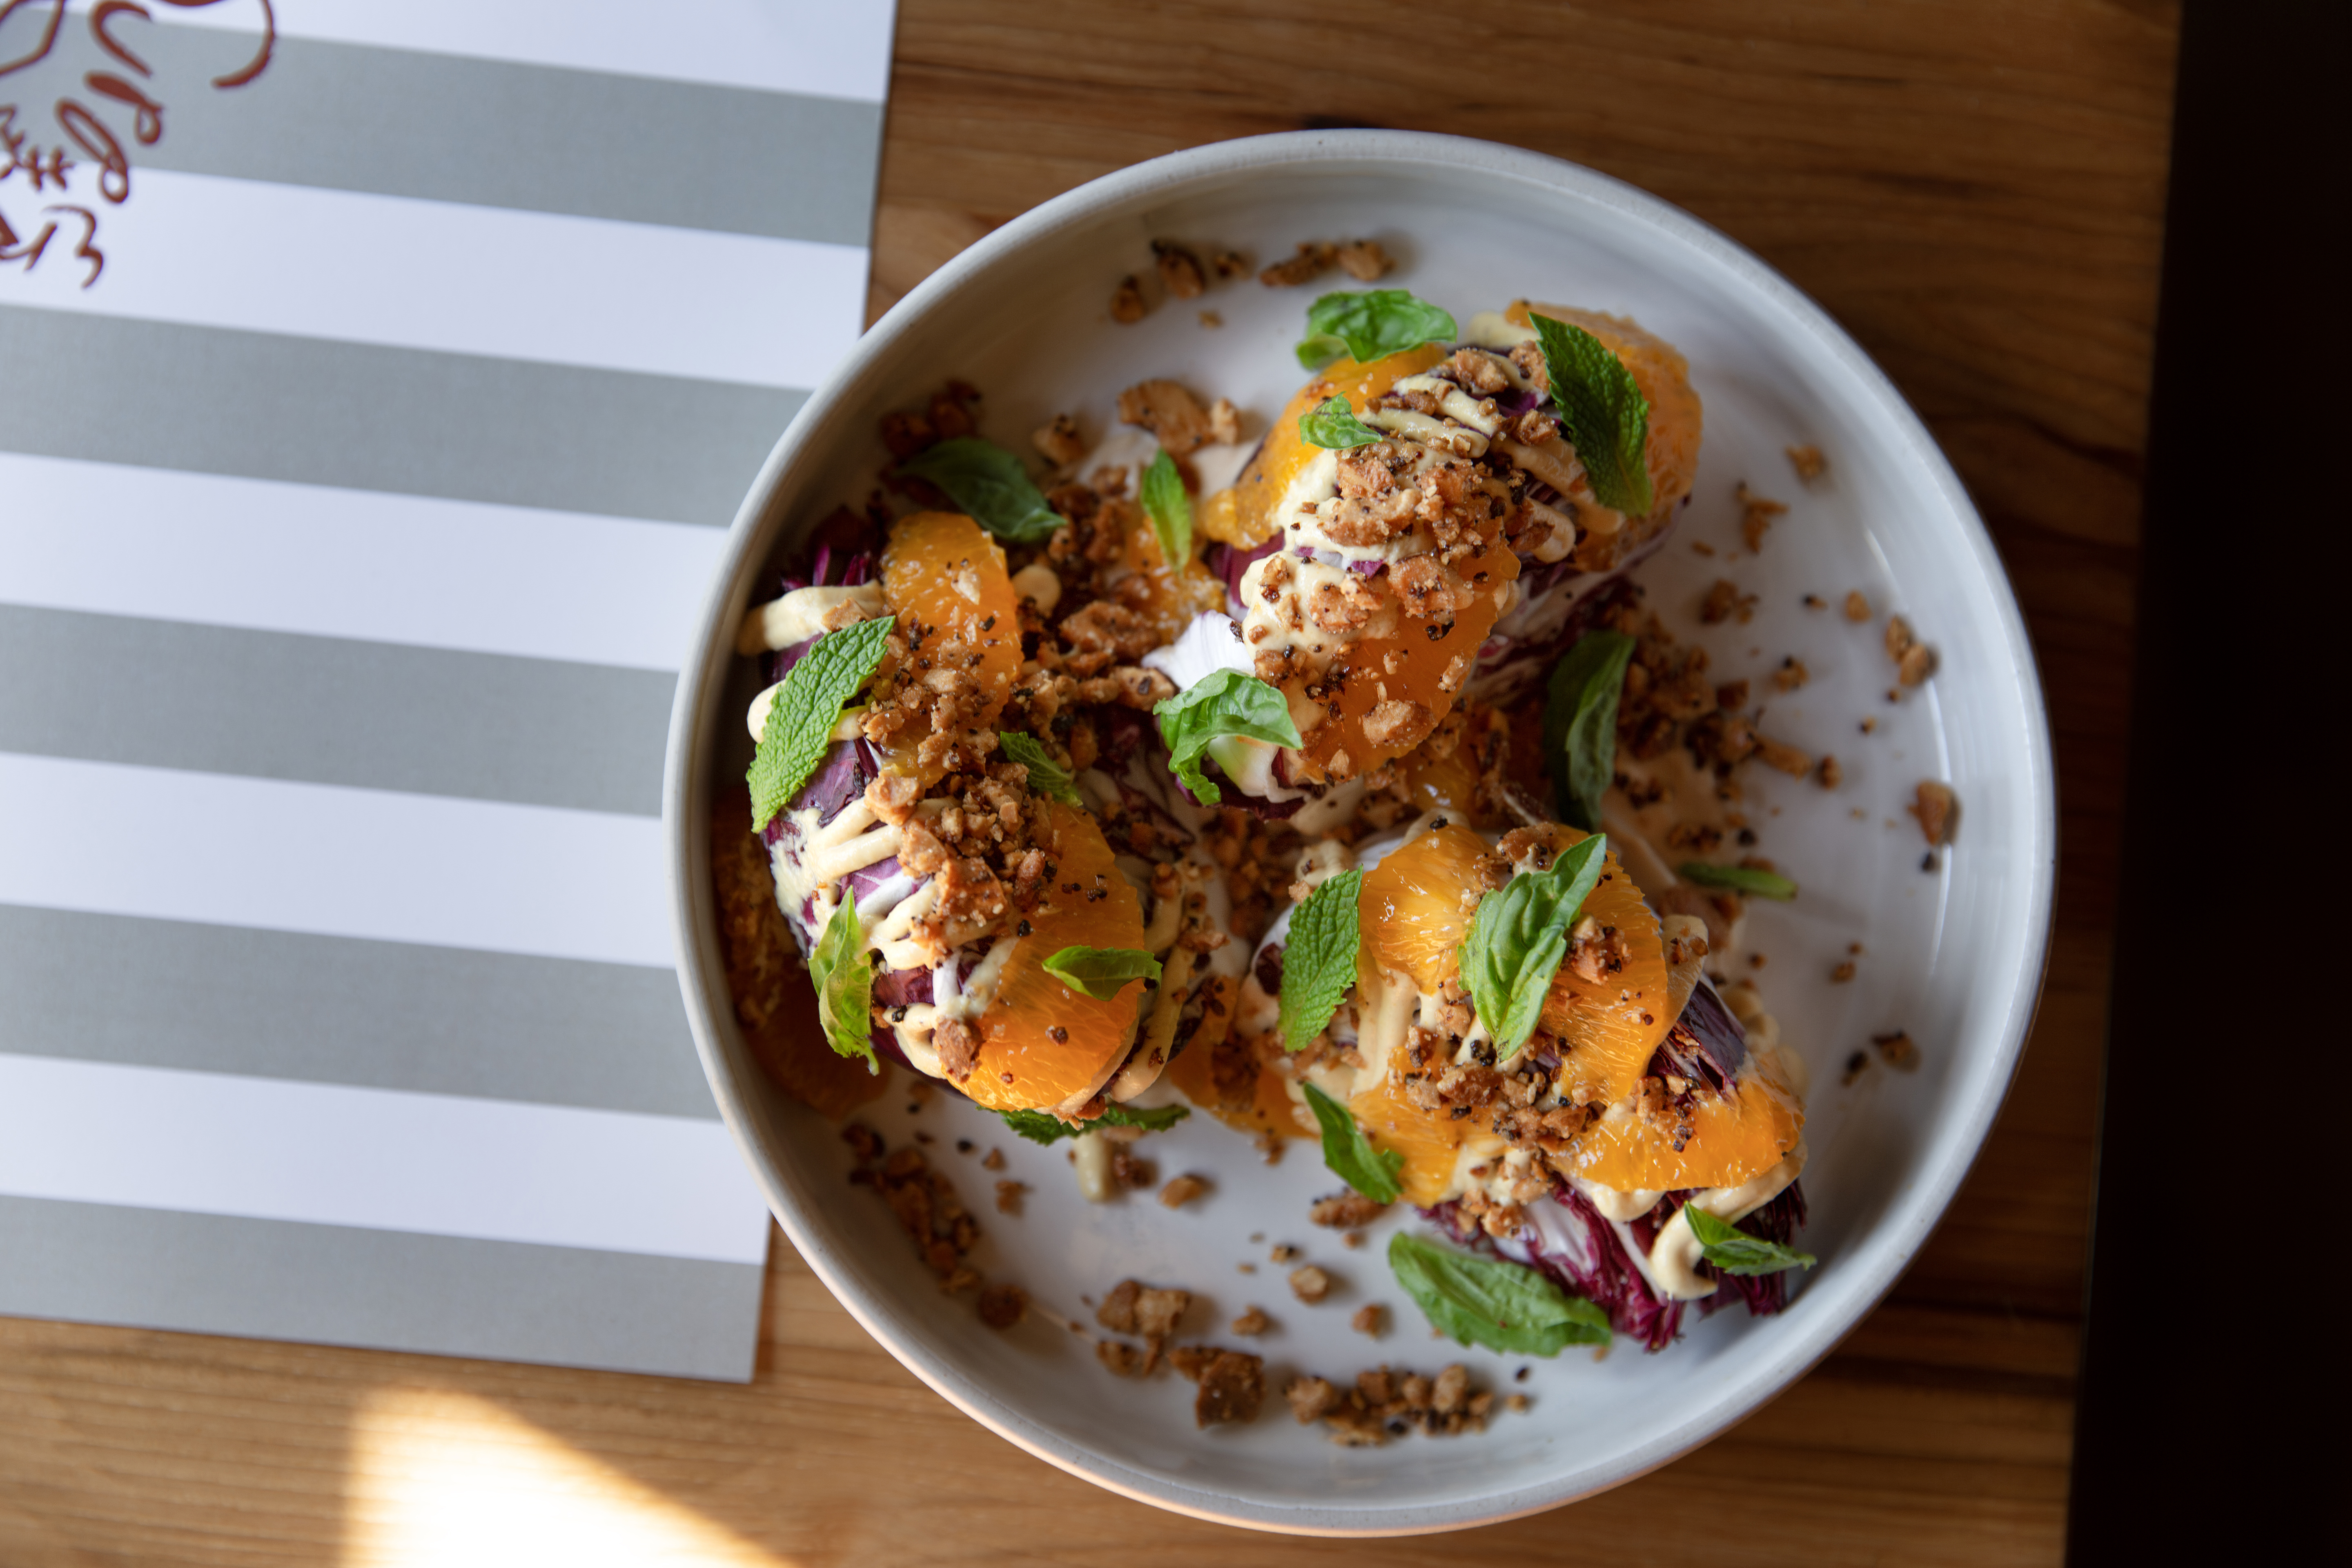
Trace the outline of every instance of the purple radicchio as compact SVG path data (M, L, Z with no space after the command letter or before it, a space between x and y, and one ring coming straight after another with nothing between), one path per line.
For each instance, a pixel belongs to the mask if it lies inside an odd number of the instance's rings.
M1275 552L1280 547L1281 536L1278 532L1246 552L1222 542L1212 543L1203 553L1203 563L1223 579L1227 588L1229 611L1236 620L1245 612L1242 597L1242 581L1249 567L1256 562Z
M1789 1284L1795 1270L1756 1276L1725 1275L1720 1288L1701 1305L1706 1315L1730 1303L1735 1298L1744 1300L1751 1316L1768 1316L1779 1313L1787 1304ZM1807 1219L1807 1206L1799 1184L1793 1182L1774 1199L1739 1222L1739 1229L1781 1246L1790 1246Z
M879 753L864 739L835 741L815 772L761 832L762 841L772 847L793 832L793 813L815 808L820 825L829 823L851 804L864 796L868 786L881 771Z

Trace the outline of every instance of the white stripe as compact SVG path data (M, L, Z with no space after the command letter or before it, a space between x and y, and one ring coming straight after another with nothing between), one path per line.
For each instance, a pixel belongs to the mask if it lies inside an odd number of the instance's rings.
M626 0L278 0L275 9L280 36L882 102L890 68L894 8L889 0L663 0L657 6ZM194 11L153 7L156 21L259 32L261 12L254 3L229 3Z
M666 671L676 671L727 537L721 529L13 454L0 453L0 603Z
M8 303L70 311L787 388L814 386L859 335L865 304L868 252L858 247L137 168L127 203L100 210L97 246L109 258L92 287L87 264L69 256L80 225L68 216L39 268L10 282Z
M18 1196L752 1264L764 1261L768 1215L722 1122L0 1054L0 1193Z
M662 967L672 965L659 819L0 752L0 903ZM361 704L350 722L368 722Z

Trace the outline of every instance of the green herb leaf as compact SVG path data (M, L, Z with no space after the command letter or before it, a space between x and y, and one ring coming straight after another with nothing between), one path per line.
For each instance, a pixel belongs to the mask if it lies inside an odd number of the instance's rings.
M1162 700L1152 709L1162 738L1171 751L1171 769L1198 802L1212 806L1221 800L1221 790L1204 777L1198 762L1210 743L1231 735L1296 748L1303 743L1281 690L1240 670L1218 669L1176 696Z
M1070 988L1097 1000L1112 1000L1128 983L1142 978L1157 982L1162 973L1160 962L1146 952L1129 949L1106 949L1074 944L1062 949L1045 960L1043 968Z
M1034 544L1045 541L1064 521L1051 509L1017 456L989 441L970 436L945 440L905 461L897 471L901 475L919 478L938 487L990 534L1014 543Z
M1556 781L1556 806L1563 821L1589 831L1600 829L1601 798L1613 781L1617 715L1627 664L1636 646L1634 639L1613 630L1585 635L1552 671L1543 724L1543 756Z
M1282 958L1282 983L1279 995L1281 1032L1286 1050L1296 1053L1309 1045L1328 1026L1349 988L1356 983L1360 934L1358 906L1363 875L1360 869L1333 874L1316 888L1292 914Z
M839 1057L865 1058L871 1073L878 1073L878 1063L870 1039L873 967L866 949L863 927L852 900L845 896L821 934L809 965L817 998L819 1018L829 1044Z
M763 828L791 801L822 762L832 743L832 732L847 701L868 681L883 658L885 642L896 622L885 615L822 636L788 671L770 708L748 775L755 832Z
M1749 1234L1693 1204L1686 1204L1682 1210L1706 1259L1726 1274L1747 1276L1769 1275L1797 1267L1811 1268L1819 1260L1814 1257Z
M1537 1024L1546 993L1567 952L1566 931L1605 869L1606 837L1596 833L1559 855L1547 870L1517 876L1482 899L1459 953L1462 979L1500 1058L1507 1058L1521 1047Z
M1392 1237L1387 1255L1394 1277L1421 1307L1432 1325L1465 1344L1478 1343L1507 1353L1552 1356L1570 1344L1607 1344L1612 1333L1607 1313L1592 1301L1568 1294L1550 1279L1531 1267L1449 1249L1402 1231Z
M1084 808L1087 803L1075 785L1073 776L1052 759L1038 741L1024 731L999 731L1000 745L1009 760L1028 769L1028 785L1035 792L1070 805Z
M1452 342L1459 333L1454 317L1402 289L1360 292L1335 292L1318 298L1307 312L1307 336L1297 348L1302 366L1315 370L1344 352L1361 364L1431 342Z
M1181 572L1192 557L1192 505L1173 459L1165 450L1160 450L1140 478L1139 499L1151 521L1164 563L1171 573Z
M1358 421L1345 398L1336 395L1299 416L1298 426L1302 439L1310 445L1326 449L1349 450L1382 440L1381 433Z
M1727 889L1781 901L1792 900L1798 893L1797 884L1778 873L1753 868L1718 865L1699 861L1686 861L1675 868L1679 877L1698 886Z
M1400 1175L1404 1163L1402 1154L1393 1150L1374 1151L1346 1106L1309 1081L1302 1084L1307 1100L1320 1127L1326 1167L1347 1182L1357 1193L1381 1204L1394 1203L1401 1195Z
M1101 1116L1076 1127L1044 1110L1016 1110L999 1112L1008 1128L1028 1141L1049 1145L1064 1138L1074 1137L1102 1127L1118 1126L1134 1127L1154 1131L1167 1130L1191 1114L1188 1108L1179 1104L1146 1110L1114 1103L1108 1105Z
M1558 415L1600 503L1632 517L1646 516L1653 506L1653 491L1645 461L1650 405L1623 362L1591 333L1572 324L1538 315L1531 317L1542 352Z

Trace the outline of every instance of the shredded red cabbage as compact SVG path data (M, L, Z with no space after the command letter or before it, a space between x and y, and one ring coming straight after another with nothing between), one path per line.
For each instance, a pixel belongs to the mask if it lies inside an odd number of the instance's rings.
M1616 1330L1657 1352L1680 1335L1685 1301L1660 1299L1631 1256L1620 1233L1574 1186L1563 1184L1550 1196L1523 1205L1526 1223L1516 1237L1496 1239L1462 1215L1456 1200L1421 1212L1459 1244L1537 1268L1564 1289L1603 1308ZM1704 1315L1740 1300L1753 1315L1772 1315L1787 1305L1788 1274L1725 1278L1700 1305ZM1797 1183L1741 1223L1741 1229L1787 1246L1805 1221L1806 1208ZM1685 1191L1664 1194L1652 1210L1627 1225L1637 1247L1650 1247L1660 1226L1692 1195Z
M792 813L814 807L818 813L820 825L830 822L852 803L861 798L880 771L879 754L867 741L858 740L835 742L818 769L761 832L762 842L772 847L792 832Z
M1787 1305L1789 1283L1795 1270L1786 1270L1779 1273L1756 1276L1725 1275L1717 1292L1702 1304L1703 1313L1711 1313L1737 1298L1744 1300L1751 1316L1775 1315ZM1807 1207L1799 1183L1793 1183L1771 1201L1741 1221L1738 1228L1781 1246L1790 1245L1807 1219Z
M1245 614L1241 591L1242 580L1251 564L1273 552L1280 547L1281 535L1277 533L1252 550L1242 552L1222 542L1212 543L1203 553L1203 563L1223 579L1227 588L1230 613L1237 621Z

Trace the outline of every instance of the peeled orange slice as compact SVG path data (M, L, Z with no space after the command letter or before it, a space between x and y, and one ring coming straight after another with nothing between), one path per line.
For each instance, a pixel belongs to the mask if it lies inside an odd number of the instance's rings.
M1119 582L1116 590L1119 602L1139 612L1162 645L1175 641L1199 614L1223 612L1228 605L1224 580L1191 556L1171 570L1164 559L1156 531L1147 518L1132 529L1125 543L1125 559L1132 574Z
M1386 1075L1372 1088L1350 1099L1349 1107L1376 1150L1395 1152L1404 1158L1399 1180L1405 1200L1418 1206L1432 1206L1448 1195L1464 1142L1474 1134L1482 1134L1489 1143L1498 1143L1480 1119L1455 1119L1426 1110L1406 1099L1397 1079Z
M1469 758L1465 745L1443 759L1415 762L1406 768L1406 784L1409 798L1417 810L1446 810L1470 819L1474 812L1480 774Z
M1489 852L1479 835L1455 823L1426 832L1382 858L1364 878L1359 898L1360 969L1366 963L1409 976L1423 993L1434 993L1444 979L1459 973L1458 947L1468 929L1475 906L1464 902L1474 883L1474 863Z
M1391 700L1424 705L1433 724L1451 711L1519 573L1519 560L1501 540L1499 522L1477 529L1478 549L1451 567L1474 590L1467 603L1456 606L1452 626L1440 641L1429 641L1422 623L1404 618L1390 574L1368 579L1369 589L1383 605L1371 612L1376 622L1402 625L1399 636L1362 636L1349 644L1342 662L1349 677L1337 696L1325 698L1325 710L1339 710L1306 733L1302 755L1318 770L1328 767L1343 751L1349 764L1345 776L1356 776L1412 750L1426 737L1428 727L1408 727L1387 743L1375 743L1365 731L1364 720L1378 707ZM1463 661L1449 690L1444 684L1456 659ZM1294 679L1284 689L1295 695L1307 682Z
M1660 923L1612 849L1606 854L1602 878L1582 905L1581 914L1619 931L1627 950L1622 970L1591 982L1565 964L1555 975L1541 1013L1540 1027L1559 1037L1564 1055L1559 1085L1564 1095L1608 1106L1632 1094L1674 1018ZM1556 851L1570 848L1589 836L1580 829L1556 825L1550 830Z
M894 523L882 563L881 578L886 604L894 614L913 614L921 640L911 655L919 669L928 669L948 642L959 642L969 650L960 663L980 682L988 705L977 724L992 728L1023 662L1017 607L1003 549L967 516L924 511ZM916 754L924 733L903 730L883 749L885 768L932 783L944 773L941 765L922 766Z
M1322 451L1303 440L1298 431L1298 418L1332 396L1343 396L1360 413L1370 399L1391 390L1398 381L1444 362L1450 351L1432 342L1363 364L1343 357L1299 390L1276 416L1260 450L1231 490L1212 498L1204 510L1203 530L1209 536L1245 549L1263 543L1274 531L1277 506L1299 475Z
M1701 402L1689 383L1686 360L1674 347L1626 319L1591 310L1518 300L1504 313L1507 320L1521 327L1531 326L1531 311L1582 328L1622 359L1651 407L1645 458L1654 489L1653 517L1679 502L1693 487L1703 427Z
M1772 1056L1751 1055L1727 1095L1697 1092L1689 1115L1691 1132L1679 1152L1674 1148L1673 1130L1648 1122L1627 1109L1616 1110L1587 1128L1570 1155L1578 1174L1614 1189L1661 1191L1740 1185L1773 1167L1796 1145L1804 1120L1801 1105Z
M1026 917L1028 934L998 938L1019 942L1003 971L994 1000L977 1022L981 1038L976 1068L961 1087L980 1104L997 1110L1048 1108L1092 1092L1119 1063L1133 1043L1145 987L1132 983L1106 1001L1074 991L1043 968L1045 961L1069 945L1140 949L1145 939L1140 900L1115 864L1111 850L1091 816L1059 803L1049 803L1050 854L1056 869L1037 909Z

